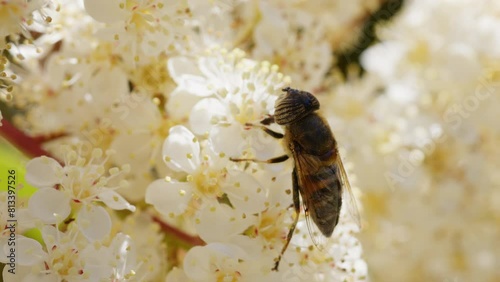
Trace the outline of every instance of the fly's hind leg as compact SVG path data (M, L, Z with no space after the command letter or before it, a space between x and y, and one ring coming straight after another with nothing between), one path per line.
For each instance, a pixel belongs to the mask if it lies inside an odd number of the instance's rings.
M295 167L292 174L293 188L293 204L295 211L295 217L293 222L287 235L286 241L280 253L280 254L275 261L275 264L272 270L274 271L278 271L278 269L281 259L289 244L293 236L298 220L300 213L300 206L299 191L298 178L297 173Z

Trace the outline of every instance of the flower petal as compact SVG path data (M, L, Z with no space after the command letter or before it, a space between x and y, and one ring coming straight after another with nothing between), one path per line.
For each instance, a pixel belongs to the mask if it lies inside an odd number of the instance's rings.
M241 155L246 143L244 138L242 136L242 129L241 125L237 124L232 124L228 126L219 124L219 125L214 126L210 132L210 140L212 144L215 151L220 153L221 152L225 153L228 157L237 157L241 156Z
M183 126L179 125L171 128L169 132L169 136L165 139L163 146L163 155L167 165L172 169L178 171L182 171L190 173L194 172L196 168L200 166L200 146L193 133Z
M28 162L26 166L26 173L25 178L28 183L36 187L41 188L46 187L50 187L58 183L60 183L60 179L56 176L56 171L63 168L61 166L56 160L45 156L41 156L33 159Z
M184 213L192 196L192 187L189 183L167 182L163 179L159 179L150 184L147 189L145 199L147 203L151 204L161 213L165 215L178 215Z
M192 109L189 118L190 127L194 133L200 135L209 132L213 125L213 118L218 117L223 117L225 112L225 108L218 99L214 98L206 98L198 102Z
M4 282L29 282L33 281L42 282L56 282L60 281L58 275L54 273L45 274L39 273L33 273L33 266L22 266L20 265L15 268L15 274L7 271L10 269L7 265L3 270L3 275L2 277Z
M16 249L15 260L19 265L26 266L30 266L43 261L47 254L43 250L41 244L37 241L33 239L20 235L16 235L15 241L16 245ZM12 246L8 245L7 240L5 240L1 243L4 243L2 247L2 255L0 259L1 263L10 263L9 258L7 257L10 253ZM14 242L13 240L8 242Z
M168 273L166 280L166 282L184 282L189 281L189 279L183 270L179 268L175 267Z
M181 87L177 87L170 95L168 100L166 104L166 109L170 116L174 119L180 120L186 118L187 118L193 107L200 99L200 97L191 93L187 91Z
M266 191L254 177L246 173L232 170L234 171L229 171L229 178L227 182L227 185L222 188L227 195L232 205L238 210L245 213L255 213L263 211L266 207L265 203L267 200Z
M219 205L215 206L207 206L200 211L199 221L197 221L196 228L201 238L206 242L224 242L229 240L233 236L240 234L248 228L252 223L254 217L246 216L242 216L241 210L236 210L226 205ZM217 226L217 228L213 228L213 226Z
M191 94L201 97L206 97L211 95L215 92L209 90L207 86L208 84L207 79L204 77L195 75L185 74L179 78L179 87L181 87Z
M182 76L187 74L196 75L201 75L201 73L196 66L196 62L185 57L173 57L168 60L167 65L170 75L174 81L179 85L182 81Z
M44 188L37 191L29 200L28 207L32 215L40 219L47 224L54 224L59 222L66 218L70 214L71 210L70 203L70 199L62 192L58 190L51 188Z
M80 229L84 235L88 240L92 242L101 240L109 234L111 230L111 219L107 211L101 206L87 205L82 207L78 214L77 219L77 223Z
M135 211L135 206L132 205L119 194L112 190L107 189L98 195L99 199L103 202L109 207L115 210L120 210L127 209L131 211Z
M184 271L188 277L196 281L213 281L217 280L215 276L218 271L231 270L238 270L238 263L242 260L248 259L248 256L244 250L237 246L232 244L215 243L211 243L200 248L199 246L191 248L184 258Z
M114 238L110 246L110 247L113 252L113 256L116 261L116 266L115 271L117 271L116 276L117 280L127 280L127 276L137 265L137 256L136 258L137 251L133 240L127 235L123 233L118 233Z
M99 22L108 23L112 23L121 20L125 20L125 13L124 9L121 9L119 5L121 1L113 0L102 1L100 0L84 0L85 9L89 15Z

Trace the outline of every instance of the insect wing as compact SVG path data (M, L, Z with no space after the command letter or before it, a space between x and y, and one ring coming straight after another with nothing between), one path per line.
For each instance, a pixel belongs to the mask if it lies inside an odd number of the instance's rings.
M304 211L308 232L314 245L320 250L324 249L326 243L326 239L315 223L312 221L310 208L314 208L314 202L311 202L312 194L315 190L321 189L316 182L312 181L311 178L305 175L309 173L318 171L321 167L321 163L313 156L301 154L294 154L294 157L299 179L299 188L302 201L302 207Z
M337 171L337 175L339 175L342 183L343 202L347 209L349 215L357 226L361 229L361 221L360 216L355 197L354 196L343 164L340 155L337 158L335 165Z
M321 251L323 251L326 245L326 237L322 235L321 231L319 229L316 224L315 224L311 218L306 201L302 201L308 231L312 241L316 248L317 248Z

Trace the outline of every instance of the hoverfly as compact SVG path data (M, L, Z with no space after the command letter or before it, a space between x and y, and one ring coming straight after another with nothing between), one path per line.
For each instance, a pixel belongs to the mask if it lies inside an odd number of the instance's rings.
M342 194L348 203L349 213L360 227L359 214L341 158L338 151L337 143L326 120L317 111L320 106L319 101L310 93L288 87L283 89L284 93L276 101L274 115L261 120L260 125L248 124L246 126L254 126L262 128L265 132L275 138L283 139L288 154L267 160L245 159L230 159L235 162L246 161L276 163L286 161L291 155L294 161L294 167L292 175L293 191L293 204L295 212L295 217L287 236L285 244L275 262L273 270L277 271L280 261L290 242L297 224L300 211L300 197L305 215L308 229L314 245L320 247L310 218L325 237L330 237L338 222L342 203ZM284 134L273 131L267 127L274 122L284 127Z

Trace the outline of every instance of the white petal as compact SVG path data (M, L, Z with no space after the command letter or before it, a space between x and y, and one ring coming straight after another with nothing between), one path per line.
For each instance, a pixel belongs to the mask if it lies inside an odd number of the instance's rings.
M59 222L64 219L69 215L71 211L70 200L64 193L58 190L51 188L44 188L37 191L29 200L28 207L30 211L33 216L39 218L47 224L54 224Z
M169 182L162 179L155 181L148 186L145 199L147 203L151 204L161 213L165 215L169 215L171 214L178 215L183 213L187 207L192 195L192 187L189 183Z
M241 259L245 260L249 257L242 249L235 245L219 243L211 243L200 248L199 246L191 248L184 258L184 270L187 276L192 279L198 281L216 281L216 276L215 278L216 268L225 269L237 267L238 260Z
M233 209L226 205L219 205L215 206L207 206L200 211L199 221L195 226L201 238L206 242L224 242L235 235L240 234L244 231L252 224L254 217L248 216L243 217L241 211ZM217 226L217 229L212 227Z
M46 255L42 248L41 244L37 241L33 239L20 235L16 235L15 241L8 241L11 242L15 242L15 257L14 257L16 264L24 266L30 266L42 262ZM0 261L7 264L8 268L11 259L7 257L10 255L10 249L14 246L9 246L6 239L3 243L5 243L2 247L2 254Z
M57 241L61 238L65 235L64 234L58 230L55 226L51 225L44 225L41 229L41 235L44 243L51 248L52 246L60 244L61 243Z
M189 250L184 259L183 268L184 266L184 271L189 278L198 281L209 281L210 275L213 275L210 265L211 261L211 250L206 247L208 246L199 247L201 246L195 246Z
M229 171L229 178L227 182L227 185L222 188L227 195L232 205L238 210L247 213L255 213L263 211L266 207L265 203L267 199L266 194L266 189L252 176L246 173L237 171Z
M212 119L222 117L225 115L225 108L219 100L215 98L205 98L200 101L192 108L191 113L189 117L189 121L191 130L196 134L202 135L210 131L210 130L214 124L212 123Z
M52 273L48 274L33 273L33 266L24 266L18 265L15 269L15 274L13 274L8 272L9 268L8 266L3 268L3 275L2 277L4 282L30 282L34 281L41 282L59 282L60 280L57 274Z
M119 98L123 98L123 96L129 94L129 89L128 80L126 75L124 71L118 68L114 68L110 69L104 69L98 72L87 81L87 84L90 88L90 94L92 94L92 98L96 105L109 105ZM137 99L137 97L144 100L147 99L140 96L136 95L131 97L126 101L132 105L129 106L134 107L132 98Z
M215 92L209 90L207 86L208 84L207 79L204 77L199 76L195 75L185 74L187 75L182 75L179 79L179 86L194 95L202 97L206 97L211 95Z
M187 74L196 75L201 75L201 73L196 66L196 62L185 57L174 57L169 59L167 65L170 75L174 81L178 84L180 84L182 80L182 76Z
M101 240L109 234L111 230L111 219L108 213L102 206L87 205L82 207L77 216L77 223L80 229L84 235L88 240L92 242Z
M179 268L175 267L168 273L166 280L166 282L185 282L190 281L189 279L183 270Z
M112 190L107 189L98 195L99 199L103 202L109 207L115 210L120 210L127 209L131 211L135 211L135 206L132 205L119 194Z
M56 160L43 156L32 159L28 162L26 166L26 173L25 178L28 183L34 186L39 188L46 187L50 187L58 183L60 183L60 179L56 175L56 171L63 168Z
M169 135L165 140L163 146L163 155L167 165L172 169L178 171L182 171L190 173L194 172L200 164L200 147L199 143L192 132L185 127L180 125L170 128Z
M86 264L84 270L89 276L88 281L99 281L111 276L114 272L115 268L111 263L114 259L112 249L108 247L97 246L93 244L87 244L86 246L80 253L83 258L85 258Z
M178 87L171 93L168 100L166 105L166 109L170 116L174 119L180 120L186 118L187 118L193 107L200 99L200 97L191 93L180 87Z
M133 269L133 268L137 266L136 248L131 238L127 235L122 233L118 233L114 238L110 246L110 247L113 252L113 256L116 260L116 264L117 278L127 280L123 278Z
M228 126L222 125L218 125L214 126L210 132L210 140L215 151L220 153L221 152L225 153L229 157L237 157L241 156L242 152L245 147L245 140L242 136L242 129L241 125L237 124L232 124Z
M115 0L84 0L85 9L89 15L99 22L110 23L125 19L126 12L119 7L121 1Z

